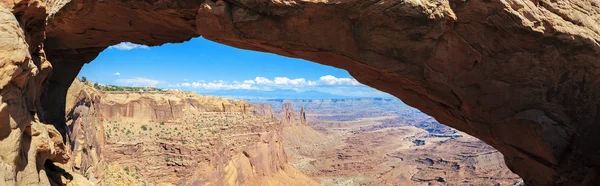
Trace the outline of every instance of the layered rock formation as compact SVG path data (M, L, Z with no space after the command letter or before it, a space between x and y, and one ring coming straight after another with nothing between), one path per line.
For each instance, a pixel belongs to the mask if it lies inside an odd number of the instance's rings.
M291 125L296 119L296 114L291 103L284 103L283 105L282 103L282 108L279 113L279 114L282 119L282 124L285 125Z
M131 92L106 92L99 95L105 99L97 100L96 104L98 104L100 117L108 119L131 118L156 121L174 121L187 115L202 112L237 112L247 114L255 114L261 116L273 117L273 112L270 105L252 104L245 101L241 101L211 96L201 96L194 93L182 92L145 92L141 93Z
M85 83L75 80L68 91L66 108L68 109L67 126L67 146L73 161L69 161L66 166L95 182L105 185L141 185L148 184L203 185L281 185L278 183L293 183L297 181L296 185L316 185L317 183L287 165L287 158L281 136L281 125L273 116L271 105L253 104L243 101L176 91L156 92L100 92L93 88L91 82Z
M100 100L101 96L99 92L76 79L69 89L67 94L66 107L67 111L66 122L66 139L65 143L70 151L72 159L66 166L71 168L87 178L102 178L105 164L103 156L104 147L106 143L105 131L100 117L98 117L97 110L96 101Z
M460 1L452 0L404 1L382 0L299 0L269 1L246 0L144 1L128 2L113 0L94 1L82 0L2 0L0 10L2 26L0 30L2 63L0 86L2 91L1 124L3 133L2 143L6 153L2 154L4 183L14 184L29 180L46 184L43 165L46 160L64 162L54 158L62 147L50 144L27 147L28 139L34 144L46 144L51 141L50 133L56 129L64 138L66 134L65 103L67 89L84 63L90 62L105 48L123 41L152 45L183 41L199 36L232 46L305 59L348 70L358 81L401 98L405 102L436 118L440 122L466 132L493 146L504 154L508 166L530 185L591 184L600 182L598 176L600 163L598 139L600 128L597 122L600 99L595 95L599 92L597 62L600 57L600 6L597 1L581 0L530 1L526 0L480 0Z
M37 2L23 2L15 4L11 1L0 1L0 94L2 102L0 104L0 150L0 185L39 185L62 184L68 181L64 178L72 176L54 163L65 164L70 158L64 145L62 136L56 128L50 124L45 124L40 121L36 112L40 107L39 97L43 90L42 83L50 72L50 64L45 58L42 43L44 39L44 30L46 15L44 4Z
M306 113L304 107L301 107L299 118L300 118L300 123L303 125L307 125L308 123L306 119Z
M305 107L301 107L300 112L296 115L293 104L288 102L289 103L283 103L281 109L279 113L279 117L282 118L281 121L282 125L286 126L287 125L301 125L305 126L309 124L306 120L306 114L304 108ZM295 117L298 116L298 118Z
M522 180L508 169L501 154L481 141L438 123L430 117L410 107L400 104L398 100L387 100L368 98L361 99L305 100L285 100L296 108L300 106L311 108L308 116L311 121L310 127L302 125L283 125L283 139L292 166L317 180L323 185L442 185L522 185ZM279 100L273 100L267 103L279 104Z

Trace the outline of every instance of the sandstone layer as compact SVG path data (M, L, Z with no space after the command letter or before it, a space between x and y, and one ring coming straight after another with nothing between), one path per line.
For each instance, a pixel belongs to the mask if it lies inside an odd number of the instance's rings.
M134 118L143 120L162 121L174 121L185 118L186 115L202 112L236 112L261 116L273 117L272 109L269 105L251 104L245 101L235 100L210 96L201 96L194 93L171 91L173 92L124 92L116 93L114 92L101 94L102 99L97 100L99 117L107 119Z
M2 154L4 181L13 184L31 180L46 184L43 165L45 161L64 162L54 154L62 151L61 145L27 145L30 138L33 144L46 144L55 130L66 137L65 99L68 88L83 64L90 62L105 48L123 41L152 45L185 41L198 36L236 47L300 58L348 70L358 81L391 94L434 117L439 121L481 139L503 153L509 167L531 185L551 185L596 184L600 182L599 113L598 60L600 56L600 4L593 0L471 0L467 1L451 0L402 1L388 0L190 0L186 1L52 0L2 0L0 9L2 26L0 30L2 63L0 86L2 93L2 143L6 154Z
M287 157L281 137L281 126L278 120L274 118L270 105L258 104L251 104L245 101L198 95L193 93L176 91L138 92L125 92L99 91L93 88L91 82L81 82L75 79L67 94L67 133L69 137L67 143L72 160L66 166L84 176L94 183L104 185L275 185L285 183L289 185L318 185L313 180L287 165Z
M309 124L306 120L306 113L304 107L301 107L300 111L297 116L292 105L292 103L283 103L282 106L281 110L279 112L279 117L277 118L281 118L281 121L282 125L286 126L293 125L301 125L305 126Z
M285 105L293 104L292 108L310 108L304 112L310 121L309 126L298 124L303 120L297 119L294 124L283 125L283 136L286 152L291 165L302 172L314 178L323 185L393 185L397 186L432 185L522 185L522 180L507 168L502 155L490 146L475 138L438 123L430 117L404 104L396 99L357 98L353 99L310 100L302 99L287 99ZM263 100L263 103L270 103L280 106L280 100Z

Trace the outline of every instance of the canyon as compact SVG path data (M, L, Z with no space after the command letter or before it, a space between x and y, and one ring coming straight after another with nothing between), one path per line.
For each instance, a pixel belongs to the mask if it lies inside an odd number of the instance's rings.
M553 0L547 1L511 0L428 0L422 1L366 0L206 0L172 1L155 0L128 2L113 0L0 0L0 110L0 185L48 185L52 182L77 181L82 175L68 173L61 166L71 161L67 148L74 138L68 133L67 92L83 64L90 62L107 47L125 41L154 46L172 42L182 42L194 37L201 37L235 47L304 59L345 69L361 83L389 93L445 124L484 141L503 154L507 167L520 176L527 185L597 185L600 181L600 155L598 115L599 93L597 61L600 57L600 4L592 0ZM142 114L147 118L170 118L168 111L159 117ZM101 139L90 136L92 144ZM93 155L81 157L94 159Z
M72 159L60 167L82 177L70 182L66 177L54 180L57 184L78 185L296 185L455 185L459 184L476 185L522 185L522 181L505 166L502 155L496 150L477 139L438 123L430 117L404 104L397 99L365 98L309 100L258 100L248 101L201 95L183 91L124 87L100 91L107 88L89 81L83 82L77 78L70 87L67 96L67 154Z
M292 166L317 180L323 185L523 185L522 180L505 166L503 157L499 152L483 142L473 137L439 123L429 116L393 98L346 98L342 99L274 99L250 100L263 104L270 104L277 108L282 108L280 112L296 109L303 113L307 122L303 123L300 116L293 124L283 126L283 137L286 151L290 156L289 161Z
M273 117L274 113L270 105L252 104L245 101L209 96L203 96L188 92L172 91L98 91L90 81L82 82L76 79L67 94L67 131L69 155L71 159L64 169L76 171L92 182L84 185L94 184L101 185L280 185L318 185L315 181L288 165L281 133L281 122ZM69 185L71 182L59 183Z

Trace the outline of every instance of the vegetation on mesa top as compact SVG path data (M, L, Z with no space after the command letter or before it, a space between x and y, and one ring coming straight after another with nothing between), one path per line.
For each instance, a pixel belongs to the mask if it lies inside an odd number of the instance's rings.
M125 86L107 85L101 85L97 83L94 83L94 88L100 91L116 91L135 92L142 92L157 91L161 92L165 91L165 90L152 87L129 87Z
M80 81L88 85L90 85L93 83L93 86L96 90L103 91L115 91L134 92L153 92L151 91L158 92L156 91L161 92L167 91L166 90L153 87L131 87L127 86L107 85L103 85L98 83L94 83L93 82L87 80L85 76L80 79Z
M246 100L242 100L233 98L228 98L211 95L202 95L195 92L184 91L176 89L163 89L152 87L132 87L128 86L106 85L100 84L89 80L84 76L80 78L75 78L87 86L92 87L96 90L102 92L125 92L123 93L132 92L139 92L160 93L164 93L173 91L176 92L181 93L180 96L193 97L197 95L200 96L206 96L213 97L219 99L223 99L227 100L231 103L235 103Z

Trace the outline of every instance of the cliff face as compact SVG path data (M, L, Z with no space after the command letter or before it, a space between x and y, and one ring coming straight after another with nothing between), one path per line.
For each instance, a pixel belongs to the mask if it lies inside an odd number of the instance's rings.
M246 114L255 114L261 116L271 117L273 114L272 108L266 105L255 104L251 104L245 101L238 101L229 99L210 96L202 96L192 93L169 91L171 92L150 92L146 93L126 92L105 92L100 95L103 99L97 100L98 110L100 117L108 119L128 118L132 118L157 121L174 121L187 115L200 112L238 112Z
M165 92L103 92L93 89L90 82L85 83L75 80L67 93L67 148L73 158L65 166L93 181L106 185L172 184L181 185L265 185L292 182L299 179L299 185L317 185L311 179L289 167L281 138L281 126L273 116L271 105L252 104L245 102L210 96L201 96L193 93L169 91Z
M291 103L284 103L283 105L282 103L282 108L279 113L279 114L282 119L282 124L285 125L291 125L296 119L296 114Z
M100 93L94 89L77 80L75 80L69 89L67 96L66 107L67 111L66 120L66 139L65 143L73 160L66 165L87 178L100 178L103 176L105 163L104 158L104 150L106 142L105 132L101 118L97 116L97 108L94 102L100 98Z
M600 163L598 139L600 127L597 123L600 104L597 61L600 57L600 7L596 1L578 0L533 1L521 0L474 0L466 1L444 0L413 1L371 0L335 0L329 1L307 0L261 1L254 0L180 1L146 1L126 2L114 0L93 1L83 0L1 0L0 4L1 72L0 86L2 93L1 119L3 149L9 149L1 153L4 181L9 184L24 183L26 179L45 184L43 162L65 162L60 158L63 147L50 143L57 131L64 137L66 133L65 106L67 89L84 63L90 62L106 47L124 41L150 45L184 41L199 36L232 46L305 59L347 70L360 82L391 94L434 117L439 121L483 140L504 154L507 165L530 185L597 183Z
M39 97L43 90L42 83L50 72L50 63L46 60L42 47L45 18L46 14L44 5L36 2L23 2L16 5L12 2L0 1L0 94L1 98L0 109L0 150L0 185L49 185L53 183L60 183L65 176L55 164L66 163L70 158L65 147L61 133L53 125L42 123L38 118L36 112L40 105ZM15 14L21 14L18 19Z
M291 103L283 103L281 109L279 113L279 117L282 118L282 122L281 120L282 125L286 126L293 125L297 125L308 126L308 122L306 120L306 114L303 106L301 108L299 113L295 113L293 104ZM298 118L295 117L297 116Z

